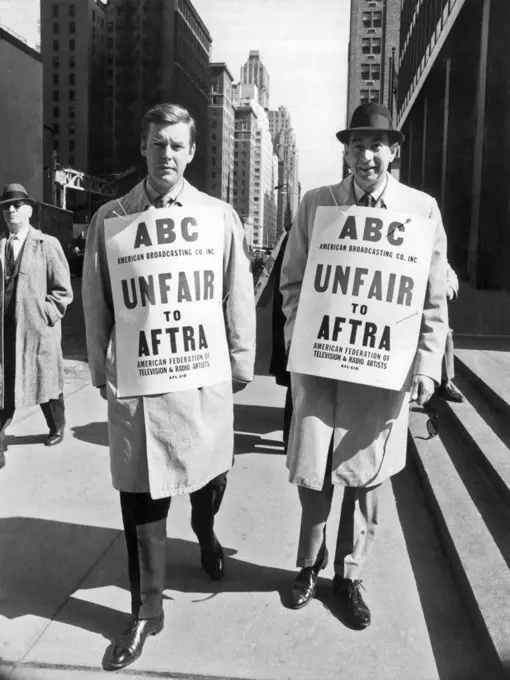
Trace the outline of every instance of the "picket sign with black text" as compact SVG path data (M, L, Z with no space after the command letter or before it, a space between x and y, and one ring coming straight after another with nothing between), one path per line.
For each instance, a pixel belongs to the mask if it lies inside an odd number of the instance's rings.
M105 241L115 312L118 397L159 394L202 387L232 379L222 306L224 225L222 208L196 207L190 208L171 206L105 220Z
M397 211L351 206L330 207L322 206L317 209L290 350L288 366L289 371L396 390L402 389L415 359L435 235L436 224L433 220Z

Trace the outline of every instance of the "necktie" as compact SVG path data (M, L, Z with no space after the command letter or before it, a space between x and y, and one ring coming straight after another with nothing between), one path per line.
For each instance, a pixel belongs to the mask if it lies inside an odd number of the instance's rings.
M159 195L154 201L154 206L157 208L161 208L168 207L172 205L179 206L180 208L181 204L177 200L163 195Z
M375 207L376 202L372 195L368 193L365 193L361 198L358 203L359 206L366 207Z
M13 245L13 240L15 237L11 236L8 240L6 245L5 252L5 272L6 278L10 279L13 275L16 261L15 261Z

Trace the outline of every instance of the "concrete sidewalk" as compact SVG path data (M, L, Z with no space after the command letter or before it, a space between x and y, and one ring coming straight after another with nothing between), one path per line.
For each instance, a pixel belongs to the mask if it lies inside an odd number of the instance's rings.
M189 498L180 496L173 501L168 524L168 562L165 601L166 628L160 636L148 640L141 660L116 674L132 678L240 678L258 680L390 680L474 680L484 677L472 631L434 532L434 528L412 468L384 486L381 530L365 574L366 599L373 613L373 625L363 633L349 630L336 618L331 592L332 565L324 573L316 599L301 612L287 609L287 594L295 574L295 559L300 512L296 489L288 484L281 440L283 392L269 377L258 377L236 400L236 464L229 476L228 490L217 523L217 532L227 554L225 579L217 585L199 569L199 550L189 524ZM101 664L111 640L122 631L128 619L129 597L118 497L111 487L107 443L106 408L95 389L86 385L67 397L68 430L63 445L50 449L44 447L45 422L39 410L24 418L21 412L10 429L11 438L0 480L0 674L16 680L105 677ZM328 540L331 547L339 514L340 493L336 496Z

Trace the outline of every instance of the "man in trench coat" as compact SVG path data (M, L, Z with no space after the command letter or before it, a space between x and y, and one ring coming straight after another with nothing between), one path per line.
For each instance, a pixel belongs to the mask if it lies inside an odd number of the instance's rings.
M61 319L73 297L68 264L62 247L57 239L34 228L30 223L34 202L21 184L9 184L4 187L0 200L0 206L8 230L0 235L0 298L2 309L0 316L1 356L0 400L0 459L4 459L5 431L12 419L16 408L40 404L50 432L44 444L50 446L59 444L64 437L65 413L63 396L64 372L61 345Z
M232 207L197 190L182 177L195 152L195 122L187 111L178 105L162 104L147 111L142 124L141 151L147 162L148 176L126 195L103 206L93 218L88 230L83 273L83 299L89 360L93 383L108 401L109 443L113 486L119 491L128 556L128 566L132 604L132 621L126 632L115 642L110 662L111 669L126 667L141 655L146 637L163 629L162 597L165 581L166 521L172 496L189 493L192 507L191 523L200 545L202 566L212 579L223 577L223 550L214 533L214 516L218 512L226 486L226 474L233 464L233 392L243 388L253 378L255 349L255 312L253 282L242 224ZM151 207L167 206L174 202L181 206L222 208L224 219L223 272L223 312L233 380L199 388L150 396L117 398L115 315L105 244L105 218L141 212Z
M436 201L428 195L399 183L387 170L404 136L393 128L387 107L373 103L359 106L353 114L350 128L339 132L336 137L344 144L346 156L352 174L339 184L315 189L305 194L287 244L281 275L286 344L290 346L317 206L361 205L416 214L431 219L435 234L426 295L414 366L401 392L291 372L291 384L294 409L287 458L290 481L298 486L302 512L297 564L301 568L292 587L292 606L299 609L314 597L318 573L327 563L325 531L335 485L345 486L335 556L333 589L346 623L357 630L370 625L370 612L361 595L361 573L377 530L379 489L381 482L400 471L405 465L409 400L415 400L421 405L430 398L441 379L441 365L447 328L446 285L446 238Z

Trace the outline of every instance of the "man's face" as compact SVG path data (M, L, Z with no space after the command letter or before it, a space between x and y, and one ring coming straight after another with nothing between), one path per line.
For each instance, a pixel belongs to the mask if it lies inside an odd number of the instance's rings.
M360 134L352 132L349 142L345 147L346 157L347 162L359 187L367 193L374 191L384 180L389 165L395 157L398 147L398 143L390 144L387 133L374 132Z
M146 160L149 178L153 187L161 193L165 193L172 189L181 179L187 166L194 157L195 149L195 144L191 145L190 140L190 130L187 123L181 122L174 124L167 124L151 123L147 135L146 140L142 140L141 151Z
M23 201L17 201L2 207L3 215L8 227L9 231L15 232L29 225L33 210L32 206L30 204Z

